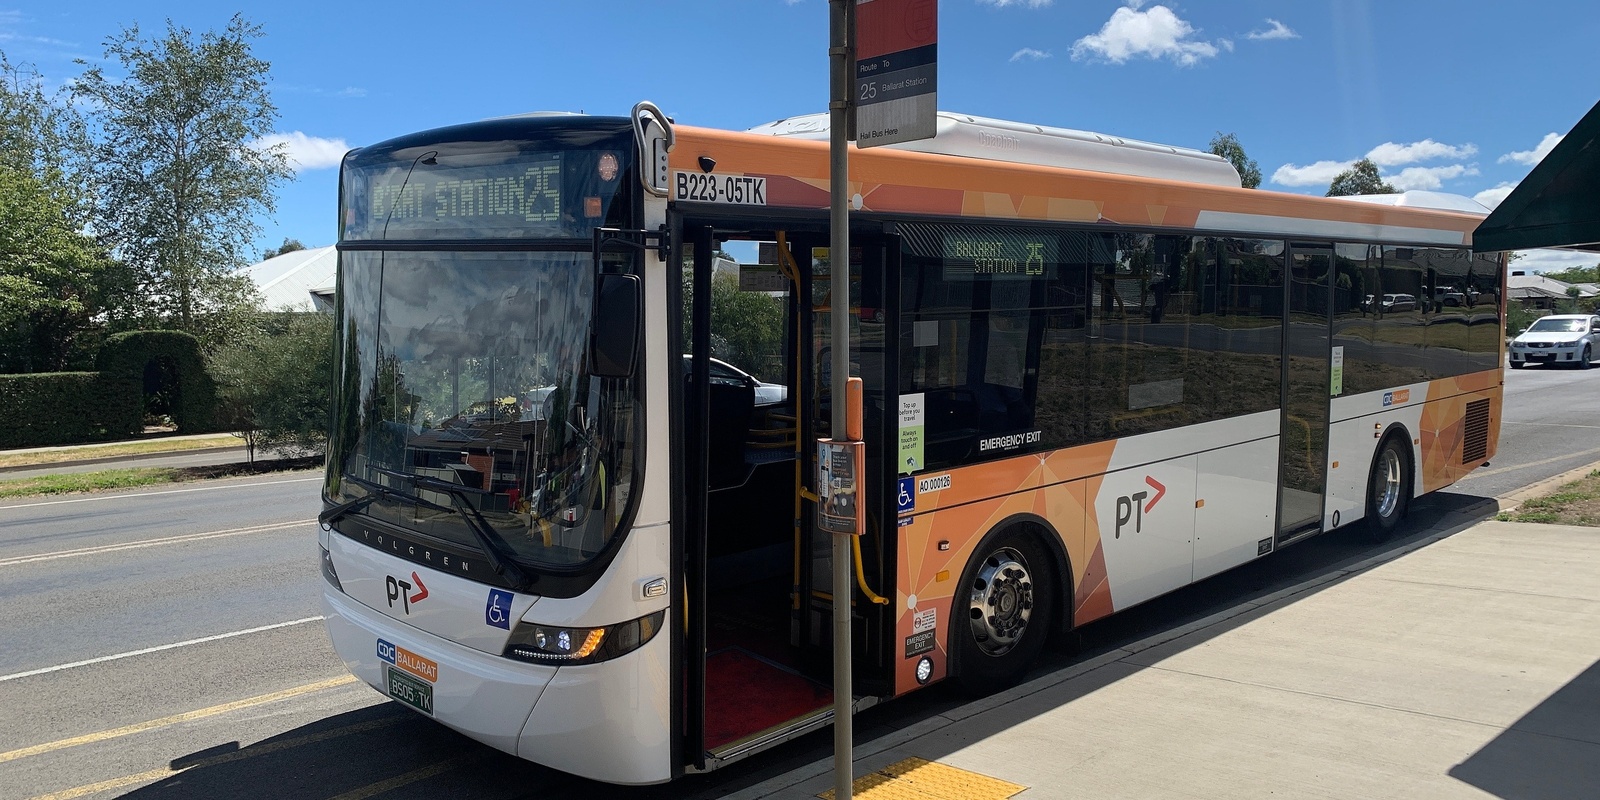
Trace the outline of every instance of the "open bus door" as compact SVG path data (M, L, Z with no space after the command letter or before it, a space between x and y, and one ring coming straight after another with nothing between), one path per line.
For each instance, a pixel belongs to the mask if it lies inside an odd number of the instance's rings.
M776 266L789 291L759 293L784 309L781 364L728 364L715 346L735 331L718 331L712 302L730 303L730 277L716 275L719 228L697 220L682 225L685 259L679 307L684 310L685 366L673 412L678 446L675 496L681 506L685 614L684 761L693 770L729 761L827 725L831 720L831 538L814 530L815 440L828 436L831 411L827 235L825 231L766 233L785 255ZM878 444L894 426L895 394L884 391L896 369L884 290L885 236L854 246L852 316L852 370L866 385L868 533L860 539L866 586L892 597L894 510L890 493L877 487L893 484L893 465ZM858 695L887 693L888 651L884 635L894 624L888 601L875 603L858 588L855 594L854 652ZM764 386L752 387L727 370L728 365L759 376ZM772 402L775 383L787 391L782 402ZM761 307L755 298L733 297Z

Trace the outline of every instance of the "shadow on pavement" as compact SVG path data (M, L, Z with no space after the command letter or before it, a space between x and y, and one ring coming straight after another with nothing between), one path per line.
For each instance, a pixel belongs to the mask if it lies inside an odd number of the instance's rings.
M176 773L126 795L135 798L409 798L620 798L634 800L718 798L832 756L832 732L827 728L705 775L691 775L667 785L622 787L592 782L495 751L391 703L336 715L242 748L234 743L187 755L170 763ZM1308 540L1084 628L1050 647L1027 679L1043 678L1089 659L1221 612L1236 611L1237 615L1189 635L1182 645L1191 648L1250 620L1260 598L1318 577L1335 575L1370 557L1416 547L1442 527L1493 513L1480 497L1439 492L1418 502L1404 534L1382 544L1372 542L1358 526ZM1516 748L1545 748L1581 721L1564 717L1559 702L1571 706L1586 697L1592 709L1600 672L1592 668L1568 688L1578 694L1569 699L1554 697L1517 726L1520 738L1509 733L1459 768L1457 777L1484 788L1496 786L1493 776L1507 774L1506 759L1532 774L1546 769ZM958 710L973 699L943 684L865 711L856 717L855 739L858 749L922 721ZM1127 664L1093 671L1058 684L991 716L995 725L1013 726L1137 672L1141 667ZM1552 794L1501 793L1502 798L1574 796L1551 788ZM1338 583L1337 577L1304 591L1299 600ZM1474 510L1470 518L1455 512Z
M1562 800L1600 795L1600 661L1594 663L1448 774L1455 778L1505 800Z

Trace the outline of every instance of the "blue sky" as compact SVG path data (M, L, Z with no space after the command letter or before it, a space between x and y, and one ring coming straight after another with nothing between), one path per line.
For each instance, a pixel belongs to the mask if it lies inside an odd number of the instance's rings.
M1377 0L1232 0L1228 3L1131 0L940 0L939 106L943 109L1203 148L1216 132L1234 132L1265 174L1263 188L1320 195L1347 162L1367 155L1401 188L1437 189L1497 202L1600 97L1595 49L1600 40L1600 7L1590 0L1509 3L1480 0L1381 2ZM105 38L132 22L158 34L168 19L196 31L222 28L235 10L266 28L256 53L272 63L272 91L281 114L278 130L299 162L296 180L281 190L277 214L262 221L261 250L292 236L313 247L334 242L337 160L344 150L416 130L534 109L623 115L638 99L651 99L682 123L736 129L826 107L828 6L824 0L716 0L482 3L314 3L291 0L233 8L214 2L74 1L0 6L0 47L13 62L31 63L53 84L66 83L82 71L72 59L99 60ZM1549 270L1596 261L1589 255L1538 253L1521 263Z

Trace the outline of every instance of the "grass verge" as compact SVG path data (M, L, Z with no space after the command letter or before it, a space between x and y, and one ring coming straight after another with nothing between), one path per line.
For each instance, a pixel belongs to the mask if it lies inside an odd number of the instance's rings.
M321 468L323 458L317 457L268 460L248 464L244 463L180 468L128 468L45 476L0 482L0 498L92 492L135 488L208 479Z
M39 452L0 454L0 467L11 467L48 464L79 460L147 454L238 447L243 446L243 440L230 434L198 439L165 439L131 442L107 445L79 447Z
M1593 470L1586 476L1578 480L1564 485L1552 493L1526 501L1515 510L1498 514L1497 519L1503 521L1549 523L1590 526L1600 526L1600 470Z

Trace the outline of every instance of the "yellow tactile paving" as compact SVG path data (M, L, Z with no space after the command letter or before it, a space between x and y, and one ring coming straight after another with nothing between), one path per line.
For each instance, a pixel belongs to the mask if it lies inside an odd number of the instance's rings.
M1027 788L1023 786L943 764L913 757L900 761L856 779L852 785L852 795L860 800L1004 800ZM833 800L835 792L831 789L816 796L827 800Z

